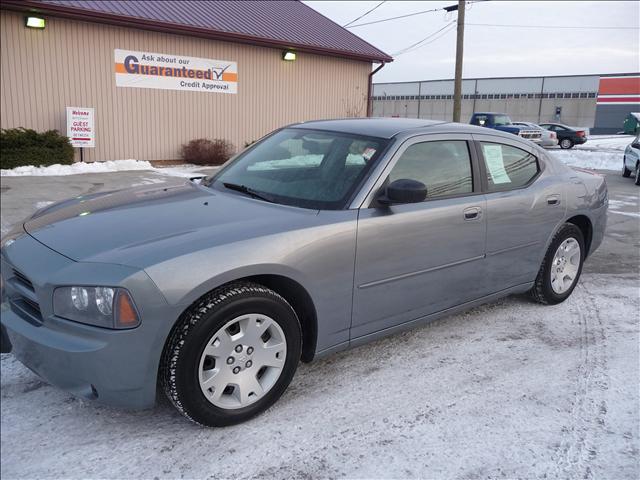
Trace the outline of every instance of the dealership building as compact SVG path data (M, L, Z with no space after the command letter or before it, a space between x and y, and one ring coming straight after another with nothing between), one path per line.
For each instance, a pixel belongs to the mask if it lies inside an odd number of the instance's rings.
M67 135L70 116L77 128L70 136L83 148L85 162L133 158L141 160L177 160L181 145L196 138L226 139L239 149L277 127L304 120L367 115L373 65L391 62L392 58L299 1L274 1L198 2L169 0L165 1L0 0L1 87L0 128L26 127L40 131L56 129Z
M558 122L569 125L589 128L592 134L616 133L622 130L625 118L632 112L640 112L640 73L625 73L619 74L505 78L482 78L464 79L462 83L462 99L461 120L467 122L473 112L496 112L507 113L513 120L537 123ZM424 81L389 83L375 83L373 89L373 116L424 118L439 120L452 120L453 110L454 80L430 80Z

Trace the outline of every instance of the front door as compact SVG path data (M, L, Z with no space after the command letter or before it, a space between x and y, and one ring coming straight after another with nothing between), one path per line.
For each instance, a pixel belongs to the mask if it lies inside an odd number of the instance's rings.
M477 171L474 167L471 139L469 135L426 135L409 140L399 149L383 174L386 183L400 179L418 180L427 186L427 199L420 203L394 205L384 208L364 207L359 211L351 340L481 297L484 293L483 278L486 228L484 195L480 191Z

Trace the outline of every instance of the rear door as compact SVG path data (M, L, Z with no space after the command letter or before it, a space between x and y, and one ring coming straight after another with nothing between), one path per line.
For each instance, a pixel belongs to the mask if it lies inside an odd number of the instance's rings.
M393 157L359 214L358 224L354 298L351 334L352 339L382 330L439 311L481 296L484 290L483 276L486 224L484 213L485 199L481 192L471 136L459 135L427 135L407 140ZM375 208L369 200L386 184L397 179L411 179L420 181L427 186L427 198L424 202Z
M518 141L488 135L474 134L481 172L481 177L486 196L487 241L486 247L487 271L486 282L494 292L535 280L547 242L555 228L564 216L565 208L562 195L562 184L547 168L534 147Z

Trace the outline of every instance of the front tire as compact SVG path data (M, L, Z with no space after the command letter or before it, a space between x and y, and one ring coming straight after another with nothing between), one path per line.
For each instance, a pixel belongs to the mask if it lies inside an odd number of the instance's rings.
M538 302L544 304L557 304L562 302L570 296L576 285L581 273L586 252L583 235L580 229L574 224L564 223L554 236L545 255L534 285L530 292L531 296Z
M562 139L559 144L562 149L569 149L573 148L574 144L574 143L571 139L567 138L563 139Z
M622 176L626 178L630 177L632 171L627 168L626 165L626 156L624 156L623 159Z
M301 353L301 329L295 310L276 292L257 284L244 282L231 284L213 291L203 297L184 313L172 331L164 350L161 362L160 379L166 394L175 407L186 417L199 424L212 427L227 426L243 422L269 408L284 392L295 374Z
M640 186L640 163L639 161L636 165L635 172L635 185Z

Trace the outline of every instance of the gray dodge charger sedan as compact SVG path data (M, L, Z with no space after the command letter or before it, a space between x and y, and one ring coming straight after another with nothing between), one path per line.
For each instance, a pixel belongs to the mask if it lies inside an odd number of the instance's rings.
M242 422L272 405L288 387L298 364L514 293L528 292L543 305L564 302L577 284L584 260L602 243L609 200L604 177L566 167L534 144L510 134L467 125L408 119L347 119L303 123L276 130L228 162L215 175L176 186L139 188L82 196L41 209L3 238L1 252L3 287L2 319L3 347L42 378L78 396L128 408L152 407L159 385L180 412L201 425L220 426Z

